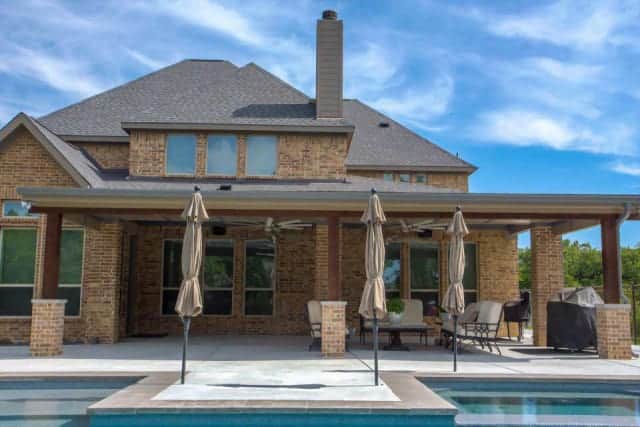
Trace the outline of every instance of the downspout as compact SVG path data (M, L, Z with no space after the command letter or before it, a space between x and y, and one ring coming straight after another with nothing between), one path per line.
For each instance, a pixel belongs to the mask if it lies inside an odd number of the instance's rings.
M624 298L622 276L622 267L620 235L621 225L631 216L632 207L630 203L624 203L624 211L622 215L618 218L616 220L617 246L618 250L617 251L618 280L618 285L620 300L619 302L622 303Z

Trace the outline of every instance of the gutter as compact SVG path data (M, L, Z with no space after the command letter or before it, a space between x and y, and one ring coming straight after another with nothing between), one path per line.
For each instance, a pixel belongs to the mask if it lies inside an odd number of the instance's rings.
M618 287L619 291L620 301L618 301L622 303L624 296L623 290L622 271L622 263L620 231L623 223L628 220L631 214L632 209L631 204L627 202L624 205L624 211L622 215L616 219L616 231L618 239L617 238L618 255L617 253L618 276Z

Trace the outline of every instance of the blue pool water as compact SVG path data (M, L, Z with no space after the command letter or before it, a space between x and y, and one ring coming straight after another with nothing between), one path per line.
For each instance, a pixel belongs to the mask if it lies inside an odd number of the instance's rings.
M133 383L137 379L131 378L71 378L69 379L40 379L0 380L0 427L89 427L89 417L85 414L88 406Z
M457 406L460 412L455 420L461 425L533 425L547 423L558 425L640 425L640 382L563 382L546 380L542 381L482 380L426 379L422 381L432 390L453 404Z

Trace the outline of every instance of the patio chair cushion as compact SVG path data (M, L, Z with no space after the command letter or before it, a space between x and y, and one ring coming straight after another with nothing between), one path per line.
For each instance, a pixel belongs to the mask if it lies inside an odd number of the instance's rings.
M463 313L458 319L458 327L460 333L460 325L464 323L475 322L478 316L479 308L478 303L472 303L465 307L465 311ZM452 333L454 332L454 321L451 317L445 321L443 321L442 328L445 331Z
M421 300L415 299L402 299L405 305L403 315L398 325L408 327L414 328L427 327L426 323L424 322L423 311L423 304ZM364 328L371 329L373 326L373 320L364 320ZM390 321L387 318L380 320L379 325L388 325Z
M465 335L471 337L481 335L477 329L477 324L486 324L484 327L488 328L488 331L483 331L483 335L494 335L498 329L501 318L503 304L495 301L480 301L478 304L478 315L475 321L469 323L465 329Z

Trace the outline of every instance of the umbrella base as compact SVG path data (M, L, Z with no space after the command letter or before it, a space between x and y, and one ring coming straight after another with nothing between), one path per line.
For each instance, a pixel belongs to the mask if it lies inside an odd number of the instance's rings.
M390 331L391 341L390 343L382 348L386 351L409 351L409 347L402 343L401 336L399 331Z

